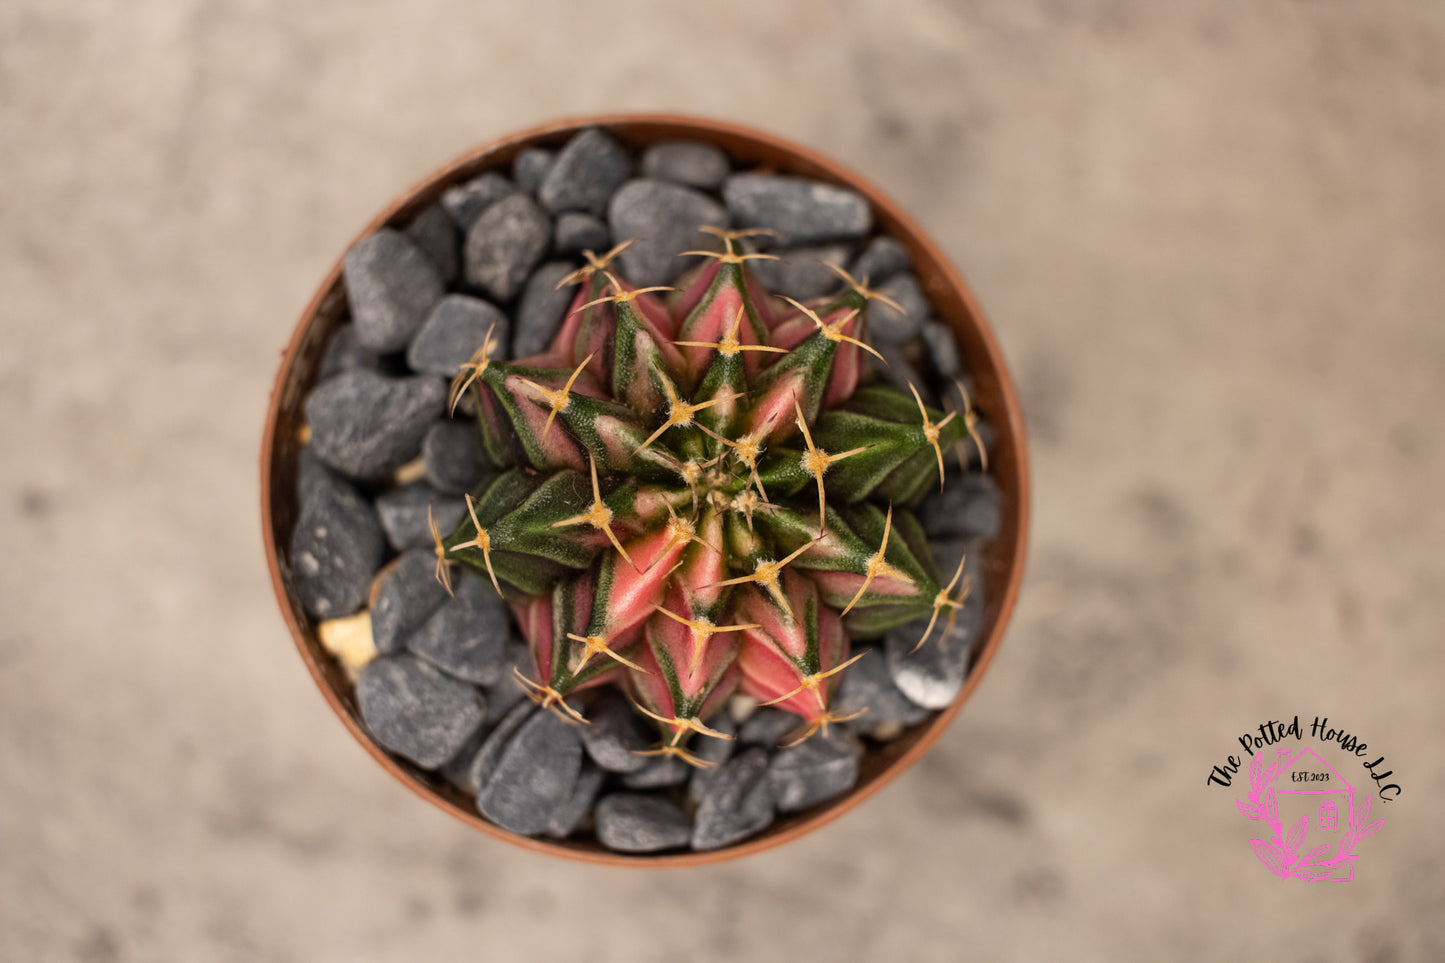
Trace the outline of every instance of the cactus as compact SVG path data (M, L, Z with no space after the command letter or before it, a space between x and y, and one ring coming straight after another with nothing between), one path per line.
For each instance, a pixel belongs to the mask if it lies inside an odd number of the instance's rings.
M717 243L675 288L633 288L612 266L622 244L562 280L579 290L548 352L508 363L491 359L491 336L453 381L450 404L470 399L494 474L466 499L467 513L447 537L435 530L438 577L448 583L451 564L473 566L509 601L531 650L534 675L516 678L541 705L585 723L573 694L601 685L618 685L661 733L657 753L703 764L689 747L693 737L726 737L704 724L736 691L799 716L793 743L844 719L831 704L854 639L876 636L909 620L959 608L958 574L939 573L911 508L944 478L943 452L975 438L972 411L946 414L869 378L876 353L865 341L871 303L888 300L842 271L843 293L808 304L767 295L746 262L771 255L743 251L745 232L702 227Z

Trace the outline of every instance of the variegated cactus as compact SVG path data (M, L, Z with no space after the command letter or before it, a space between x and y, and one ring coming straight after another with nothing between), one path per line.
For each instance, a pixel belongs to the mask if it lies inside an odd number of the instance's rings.
M869 379L872 350L865 341L871 302L885 299L845 274L845 292L809 305L768 295L753 276L740 240L747 232L703 228L718 244L676 288L632 288L611 265L622 245L563 280L580 288L550 352L511 363L490 360L488 343L463 367L452 387L452 406L470 395L495 475L467 499L468 514L447 538L434 531L439 579L454 562L475 567L511 604L533 655L535 677L518 676L536 701L585 722L570 696L592 686L619 685L661 731L657 752L701 763L688 748L693 735L722 736L704 724L735 691L798 715L797 741L842 719L830 706L854 638L871 637L918 617L956 611L967 588L937 569L911 507L944 478L944 452L976 439L972 411L946 414Z

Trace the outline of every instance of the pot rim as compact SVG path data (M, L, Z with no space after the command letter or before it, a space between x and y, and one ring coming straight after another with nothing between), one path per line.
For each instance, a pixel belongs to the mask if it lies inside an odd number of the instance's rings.
M269 400L260 459L263 545L275 595L298 652L326 701L358 743L393 777L424 799L488 835L530 851L603 865L663 868L712 864L762 852L803 836L843 816L886 786L933 746L981 682L1000 645L1017 600L1025 565L1030 507L1030 484L1024 419L1017 393L994 335L970 288L933 240L899 205L856 171L806 147L773 134L733 122L677 113L611 113L566 117L497 138L461 154L399 194L347 244L302 313L280 362ZM940 313L965 351L972 375L988 374L999 403L985 410L996 430L993 474L1005 497L1003 527L985 551L990 559L1002 558L1001 572L991 572L982 645L976 643L964 688L948 707L874 753L904 743L906 748L847 793L804 813L783 818L757 836L717 850L628 855L594 845L520 836L495 825L426 782L414 770L376 746L332 679L337 673L284 584L282 561L288 537L276 523L277 499L289 497L284 486L273 487L283 444L300 445L278 430L286 405L297 406L302 387L293 375L319 315L342 296L341 273L346 250L381 227L415 213L434 200L446 186L486 169L497 169L526 147L557 141L580 128L603 127L633 145L673 139L693 139L719 144L734 154L782 161L777 170L845 185L867 198L879 227L908 247L915 271L935 305L953 308ZM1013 483L1006 486L998 470L1005 465Z

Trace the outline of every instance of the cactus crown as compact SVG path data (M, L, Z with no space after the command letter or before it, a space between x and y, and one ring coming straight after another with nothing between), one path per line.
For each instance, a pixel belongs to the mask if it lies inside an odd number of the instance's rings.
M612 265L623 244L563 279L580 288L548 353L509 363L492 360L490 340L461 370L453 384L451 406L470 397L494 475L466 500L468 511L449 537L435 532L439 579L454 562L474 567L511 603L532 652L535 676L517 675L536 701L581 720L569 696L592 685L619 685L662 733L657 752L702 764L686 747L693 734L721 736L703 723L736 691L799 716L799 740L842 719L830 706L853 638L869 637L921 616L959 608L958 573L938 573L911 507L944 478L943 452L973 437L972 411L946 414L868 378L871 349L864 339L871 304L885 299L849 276L843 293L809 304L768 296L751 272L741 241L749 232L702 228L717 244L675 288L632 288Z

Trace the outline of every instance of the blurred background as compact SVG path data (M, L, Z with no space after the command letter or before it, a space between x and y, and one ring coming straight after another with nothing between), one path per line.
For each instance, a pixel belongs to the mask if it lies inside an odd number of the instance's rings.
M1445 958L1441 620L1445 613L1445 466L1437 423L1445 391L1445 5L1420 2L932 0L576 4L369 0L345 5L197 0L9 0L0 7L0 824L0 960L619 960L1431 960ZM934 751L874 800L808 839L741 862L688 872L617 871L551 861L484 838L411 796L355 745L307 678L277 611L261 552L257 458L269 385L298 314L350 238L395 194L461 150L527 125L581 112L665 109L746 122L811 145L863 172L916 214L975 286L1023 391L1032 437L1036 507L1028 575L1013 625L987 680ZM1385 755L1403 789L1348 885L1281 882L1256 863L1232 792L1204 784L1247 729L1292 714L1326 715Z

